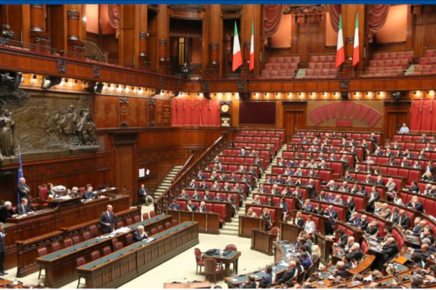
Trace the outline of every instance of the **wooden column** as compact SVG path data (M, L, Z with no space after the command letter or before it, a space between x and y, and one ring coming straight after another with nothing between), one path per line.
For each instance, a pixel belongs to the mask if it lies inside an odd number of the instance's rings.
M158 59L157 63L159 64L159 71L164 73L167 69L169 54L168 46L169 44L169 25L168 8L166 4L159 4L159 11L157 17L158 17L157 21L158 25L157 32L158 38L157 36L158 44Z
M121 17L119 33L119 40L118 44L119 50L119 62L127 66L139 67L139 5L135 4L131 5L124 4L120 6L120 17Z
M50 47L50 35L46 32L45 21L46 6L41 4L30 4L30 42L38 45L39 46L45 46ZM45 50L41 47L36 47L35 50L43 52Z
M82 16L82 4L68 4L67 7L67 46L68 51L75 53L84 54L84 43L82 40L82 27L83 23ZM75 57L75 55L70 55L66 55L70 57ZM78 58L82 58L83 57L77 54Z
M20 41L28 43L29 42L30 20L30 5L26 4L22 5L2 5L3 14L2 21L3 21L2 25L7 23L10 27L9 30L14 32L17 37L11 40Z
M342 16L343 32L344 42L345 58L345 62L342 66L342 72L344 77L348 77L353 75L353 71L363 71L365 59L364 61L363 57L364 49L365 47L366 61L368 58L368 11L366 5L362 4L355 5L343 4L342 7ZM351 62L353 62L354 38L356 18L357 12L359 16L359 39L360 61L354 69Z
M222 54L220 44L222 37L222 29L221 8L221 4L210 4L209 7L209 32L203 32L203 34L208 33L209 35L209 56L207 68L207 74L212 77L216 75L219 75L222 70L220 66Z
M147 53L148 28L148 5L144 4L140 4L139 7L139 57L139 61L138 65L141 67L145 67L146 69L150 68L151 62L149 57Z
M241 49L243 61L243 64L241 69L241 73L249 73L249 63L250 57L252 24L254 23L254 28L256 36L261 28L261 24L259 20L261 16L261 11L262 5L249 4L247 5L243 5L241 24L241 31L239 32L241 36ZM264 41L256 37L255 42L254 52L255 58L255 69L251 73L259 73L259 53L260 43Z

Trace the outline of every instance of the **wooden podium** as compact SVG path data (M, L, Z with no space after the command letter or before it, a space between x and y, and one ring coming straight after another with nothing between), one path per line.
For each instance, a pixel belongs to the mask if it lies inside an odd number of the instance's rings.
M243 237L250 238L252 234L250 229L256 228L260 229L264 229L265 227L265 220L262 218L256 217L252 217L240 215L239 218L239 228L238 235L239 237Z
M303 229L303 228L298 226L294 224L290 224L286 222L280 222L280 240L295 241L296 241L301 231L302 233Z
M253 228L251 231L251 249L254 250L264 253L271 256L273 255L273 243L277 238L278 237L262 230Z

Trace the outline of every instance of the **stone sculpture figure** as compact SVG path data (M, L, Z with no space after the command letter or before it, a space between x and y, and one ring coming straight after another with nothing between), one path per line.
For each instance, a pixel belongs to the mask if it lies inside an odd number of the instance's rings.
M17 155L15 145L15 131L15 124L12 118L12 113L7 110L4 110L2 115L0 118L0 129L1 127L0 136L0 145L1 153L2 157L13 157Z
M77 128L77 124L78 118L77 114L74 110L74 106L72 105L70 105L68 111L65 115L61 122L61 127L64 133L68 135L71 134L75 133Z

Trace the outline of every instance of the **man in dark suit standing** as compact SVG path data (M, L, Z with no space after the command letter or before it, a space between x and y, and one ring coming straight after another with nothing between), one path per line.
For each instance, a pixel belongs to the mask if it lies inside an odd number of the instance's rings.
M133 234L133 238L132 243L135 243L143 240L147 238L148 237L144 230L144 228L141 224L140 226L138 226L136 231Z
M100 218L100 224L102 228L102 233L104 234L112 232L115 228L115 216L113 212L113 208L111 205L107 205L107 211L103 212Z
M88 186L86 191L85 191L83 195L83 199L93 199L95 196L93 192L93 188L92 186Z
M6 250L5 239L4 224L2 223L0 223L0 276L3 276L8 274L4 272L4 268L5 254Z
M28 200L26 198L22 198L21 200L21 204L17 206L16 210L18 215L22 215L31 213L33 212L30 205L28 204Z
M26 181L24 177L20 178L20 184L18 186L18 190L20 195L20 199L25 198L28 200L29 200L29 195L30 189L28 185L27 186Z

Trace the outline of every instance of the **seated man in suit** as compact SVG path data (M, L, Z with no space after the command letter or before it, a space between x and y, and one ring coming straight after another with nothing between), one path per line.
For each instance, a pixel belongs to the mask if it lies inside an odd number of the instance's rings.
M200 200L202 198L200 192L199 194L195 188L194 193L192 197L192 199L196 200Z
M334 243L334 246L339 246L337 247L345 248L347 244L348 240L348 237L343 229L340 228L336 230L336 232L338 236L338 243Z
M424 212L423 204L420 202L417 196L414 196L407 206L409 208L411 208L417 211Z
M355 242L350 248L348 255L349 258L351 263L355 265L357 265L363 257L364 255L365 254L361 251L359 243Z
M335 268L334 272L332 276L335 278L337 277L346 278L347 276L347 271L345 270L345 266L344 262L340 261L339 260L336 264L336 270Z
M265 288L273 282L272 279L272 267L271 265L267 265L264 270L265 270L265 274L262 278L260 282L260 288Z
M198 185L196 184L196 180L194 179L193 178L188 186L188 188L192 188L193 189L198 188Z
M408 215L407 215L405 210L403 209L401 209L399 213L398 222L397 221L398 226L402 227L403 229L408 230L410 227L410 219Z
M193 205L191 200L188 200L185 210L188 211L194 212L197 211L197 208L195 204L194 203Z
M277 282L280 284L282 284L295 277L299 274L298 273L296 261L291 260L288 264L288 266L286 269L286 270L282 276Z
M147 189L146 189L144 184L141 184L141 188L139 190L139 196L141 200L144 199L146 203L147 206L154 203L154 201L153 197L149 194Z
M107 205L107 210L101 215L99 223L100 223L102 232L104 234L112 232L115 228L115 222L116 218L113 212L113 208L111 205Z
M26 181L24 177L20 178L20 184L18 186L18 190L20 195L20 199L23 198L27 198L25 199L30 200L29 198L30 188L26 183Z
M243 285L243 287L241 288L248 289L253 289L257 288L256 281L256 279L254 275L249 275L247 284Z
M15 214L12 209L12 203L8 201L7 200L4 204L4 206L0 208L0 222L5 223L6 223L6 219L11 217Z
M75 198L80 197L80 193L78 187L74 187L71 189L71 193L70 191L69 195L71 198Z
M198 212L202 212L205 213L209 212L207 210L207 208L204 201L203 200L200 204L200 207L198 208Z
M92 186L88 186L86 190L83 195L83 199L94 199L95 197L94 193L93 192L93 188Z
M202 180L206 179L206 175L200 170L197 175L196 178L197 179Z
M239 156L248 156L248 153L244 150L246 149L242 148L241 149L239 153Z
M143 240L149 237L148 236L145 232L144 229L145 228L141 225L140 224L137 228L137 229L133 234L133 238L132 243L135 243Z
M351 217L348 222L351 225L356 227L360 226L361 222L361 219L357 211L354 211L351 216Z
M181 210L180 204L177 203L176 200L173 200L171 204L169 205L168 209L173 210Z
M222 196L221 197L221 193L217 192L219 193L216 193L216 195L214 199L214 201L223 202L224 200Z
M381 251L382 259L378 261L377 266L378 270L382 270L383 264L384 264L392 259L399 251L398 247L393 237L389 237L387 240L386 244L382 246L378 246L377 248Z
M190 198L189 194L184 190L186 189L182 189L182 192L178 195L178 199L188 199Z
M21 200L21 204L17 206L16 211L18 215L22 215L26 214L33 213L33 211L30 204L29 204L27 199L26 198L22 198Z
M377 237L378 233L378 222L377 220L373 220L368 226L365 231L365 233L373 237Z

